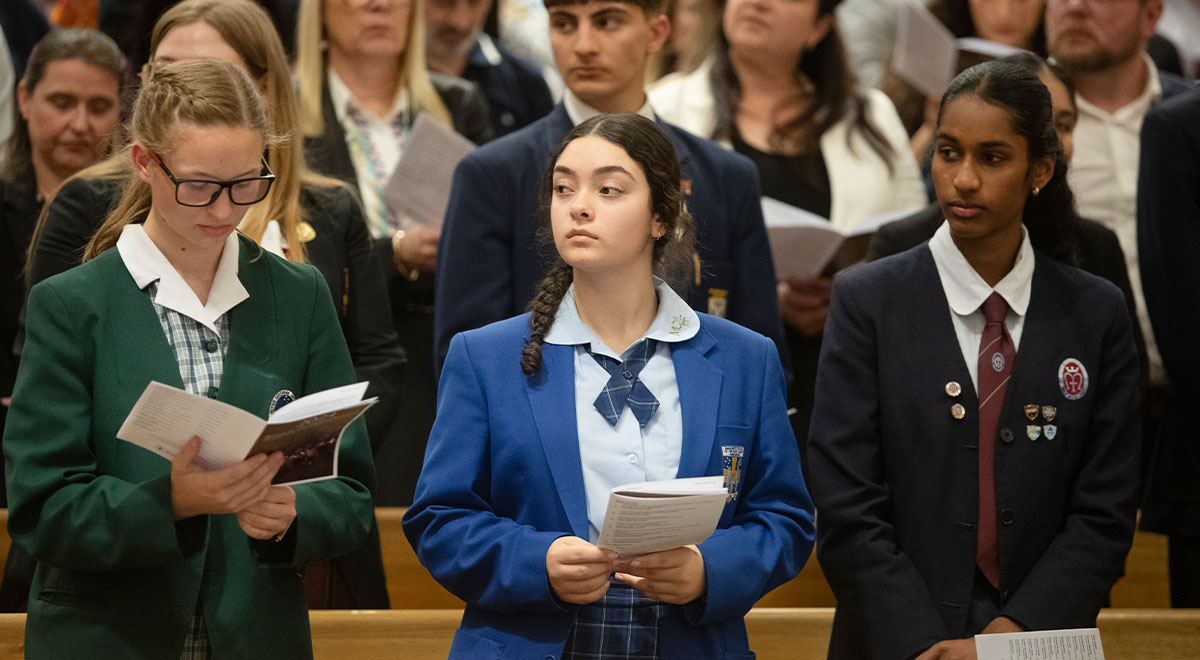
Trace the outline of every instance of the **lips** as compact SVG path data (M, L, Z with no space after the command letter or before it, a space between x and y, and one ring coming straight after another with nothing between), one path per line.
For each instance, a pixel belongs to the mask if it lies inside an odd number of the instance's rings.
M973 218L977 216L984 210L983 206L959 200L952 200L947 203L947 208L951 214L961 218Z
M206 235L212 237L222 237L228 235L235 227L231 225L197 225L200 231Z
M583 237L593 239L597 239L596 236L584 230L580 229L573 229L567 233L566 238L569 239L579 237Z

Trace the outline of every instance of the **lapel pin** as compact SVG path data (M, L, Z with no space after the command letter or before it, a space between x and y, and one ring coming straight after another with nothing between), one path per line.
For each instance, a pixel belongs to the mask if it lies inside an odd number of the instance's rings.
M1046 405L1042 407L1042 413L1048 423L1054 420L1056 415L1057 410L1055 406Z
M272 399L269 406L268 416L272 415L279 409L294 401L296 397L292 391L284 389L276 393Z
M1027 425L1026 429L1027 431L1027 435L1031 441L1037 441L1041 436L1042 428L1038 425Z
M965 409L963 405L959 403L956 403L951 406L950 411L953 418L957 420L962 420L965 416Z
M956 381L951 381L946 383L945 387L945 391L948 396L953 397L957 397L961 394L962 390L960 384Z
M1036 420L1039 410L1039 406L1036 404L1028 404L1024 406L1024 412L1027 418L1031 421Z
M1047 440L1053 440L1056 435L1057 429L1056 425L1046 424L1044 427L1044 435Z
M738 495L742 473L744 453L744 446L722 446L723 468L724 484L728 491L727 501L735 500Z

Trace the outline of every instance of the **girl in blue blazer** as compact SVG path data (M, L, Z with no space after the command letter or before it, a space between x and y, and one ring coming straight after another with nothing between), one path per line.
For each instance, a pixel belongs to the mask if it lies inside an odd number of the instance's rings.
M284 261L235 232L248 207L265 198L275 178L262 159L272 131L257 87L239 67L212 58L157 65L146 76L130 121L132 172L119 204L88 246L85 264L36 284L29 298L26 348L16 383L4 438L11 538L37 560L26 627L26 658L75 658L83 649L106 658L306 658L312 653L300 566L352 550L366 538L371 518L372 462L361 420L345 430L340 449L338 478L288 487L271 485L284 457L257 455L222 469L207 470L195 459L205 438L193 437L170 462L115 435L148 383L158 381L226 402L265 418L286 390L298 396L354 382L352 365L324 280L313 267Z
M1023 62L1000 59L968 69L952 81L939 110L931 172L945 222L927 243L838 275L818 373L817 396L807 455L813 491L821 516L818 556L837 600L829 657L839 659L975 658L974 634L1091 627L1122 567L1133 537L1139 468L1138 365L1130 319L1122 293L1111 283L1062 263L1075 215L1047 89ZM1032 248L1031 241L1052 251L1046 255Z
M405 531L424 565L440 583L468 604L451 650L451 658L751 658L742 617L762 595L796 575L810 552L814 532L811 505L803 483L795 442L787 421L781 367L772 341L731 323L693 311L655 273L691 272L692 230L671 142L649 120L637 115L604 115L580 124L565 139L542 183L543 219L560 258L536 292L528 314L458 335L451 343L440 386L438 412L414 503L405 516ZM627 563L597 546L610 488L629 482L720 474L736 460L734 497L725 507L716 532L701 544L640 556Z

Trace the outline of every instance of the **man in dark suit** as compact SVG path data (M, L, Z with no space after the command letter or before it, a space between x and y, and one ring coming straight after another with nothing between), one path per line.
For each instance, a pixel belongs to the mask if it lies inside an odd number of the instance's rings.
M550 89L539 65L519 57L499 47L482 29L493 4L491 0L429 0L426 4L426 64L431 71L468 80L478 85L487 99L493 131L498 138L519 129L548 114L554 104Z
M1200 251L1200 90L1194 90L1151 109L1142 126L1138 197L1138 243L1142 257L1140 265L1147 310L1158 342L1168 381L1144 496L1141 528L1168 534L1171 600L1173 607L1200 607L1200 416L1197 405L1200 398L1200 271L1194 263Z
M552 151L575 124L601 112L637 112L653 116L642 84L648 56L660 49L670 30L659 0L601 0L567 4L549 0L551 46L567 88L564 101L540 121L476 150L459 164L439 244L435 304L435 349L440 364L454 334L521 313L550 262L554 247L537 240L539 184ZM775 290L775 277L761 212L759 180L753 164L747 159L660 121L659 126L674 143L682 172L681 184L696 224L698 248L690 291L680 292L693 308L733 320L782 344L782 329Z

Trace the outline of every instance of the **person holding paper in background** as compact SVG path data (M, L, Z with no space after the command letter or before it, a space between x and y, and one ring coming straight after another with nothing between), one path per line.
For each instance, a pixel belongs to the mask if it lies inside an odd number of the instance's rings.
M1051 236L1075 218L1047 89L1028 66L997 59L971 68L953 80L939 109L933 166L938 199L947 220L926 245L846 271L835 281L832 310L821 357L808 457L812 488L821 517L818 557L837 600L829 658L975 658L975 633L1091 627L1122 569L1132 541L1139 485L1138 363L1127 306L1118 287L1032 249L1029 237L1036 225Z
M679 186L679 167L670 140L647 118L634 114L599 115L576 126L552 156L541 183L542 237L556 246L558 258L537 289L529 313L454 336L443 368L438 411L415 500L405 517L404 530L420 559L442 585L468 604L449 657L459 658L548 657L564 659L718 657L749 655L742 617L762 595L799 573L811 549L814 519L785 413L783 372L772 341L723 319L695 312L655 272L672 279L691 275L694 229ZM731 495L713 535L700 544L644 555L619 566L616 552L597 547L611 488L628 482L726 474Z
M664 119L702 136L721 140L756 163L762 183L761 194L828 218L834 228L847 233L863 220L889 212L918 209L926 200L915 163L905 148L906 135L889 100L877 91L857 88L832 16L840 0L729 0L720 4L723 16L718 47L708 62L691 74L650 90L650 101ZM830 278L821 275L806 279L788 279L778 284L779 307L785 326L794 380L789 395L793 428L803 450L811 410L817 358L829 304Z
M374 471L363 423L355 422L342 437L338 478L289 487L270 486L283 456L259 454L225 469L207 472L192 460L207 439L193 438L171 462L114 436L138 397L152 379L221 400L264 417L285 392L298 396L354 382L354 372L326 285L316 268L284 261L234 231L250 206L266 198L275 179L262 154L276 140L255 83L238 67L209 57L155 66L146 75L130 121L132 173L117 207L87 247L85 264L35 285L28 300L28 332L4 438L11 537L38 561L26 625L26 658L64 658L95 648L112 657L226 657L297 658L312 657L300 566L355 549L366 537L371 524Z
M303 0L298 4L296 82L299 100L299 129L303 133L307 162L315 170L346 182L357 190L365 210L376 266L386 272L393 324L408 355L400 390L399 412L376 463L390 477L381 484L380 504L403 507L410 503L435 406L436 382L432 352L434 289L432 278L441 228L403 217L387 206L382 195L400 159L417 116L423 113L480 145L491 139L492 131L486 101L476 84L425 70L425 12L422 0Z

